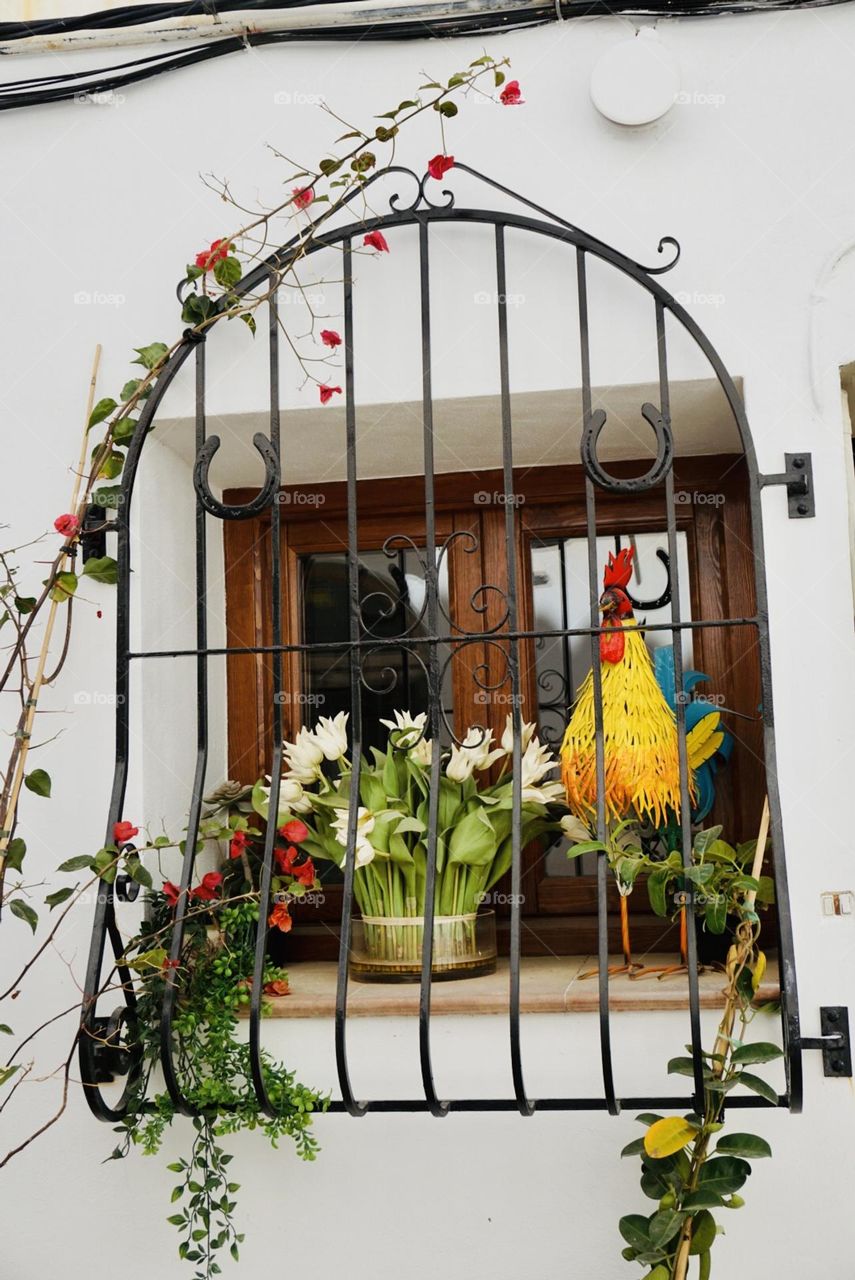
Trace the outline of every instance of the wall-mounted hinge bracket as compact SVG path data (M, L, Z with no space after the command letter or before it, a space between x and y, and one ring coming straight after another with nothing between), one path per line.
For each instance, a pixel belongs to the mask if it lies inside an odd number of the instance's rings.
M102 558L107 555L106 542L106 534L110 529L113 522L108 519L107 510L104 505L97 503L92 503L87 506L83 521L80 540L83 562L91 558Z
M813 1038L803 1037L801 1043L802 1049L813 1049L822 1051L824 1073L825 1077L852 1078L852 1062L848 1006L822 1006L820 1010L821 1036Z
M810 518L815 517L815 503L812 468L812 457L810 453L785 453L785 471L781 473L758 475L760 486L785 485L787 490L789 519Z
M132 1053L123 1042L123 1027L127 1020L127 1008L120 1005L109 1017L99 1016L92 1019L90 1034L95 1041L92 1053L97 1083L111 1083L117 1075L127 1075L132 1065Z

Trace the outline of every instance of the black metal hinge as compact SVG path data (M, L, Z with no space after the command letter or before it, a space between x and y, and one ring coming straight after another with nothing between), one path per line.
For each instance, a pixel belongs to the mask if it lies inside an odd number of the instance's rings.
M852 1062L848 1007L844 1006L825 1006L820 1009L821 1036L813 1038L802 1037L801 1048L818 1050L822 1052L824 1073L825 1077L852 1078Z
M786 469L783 473L759 474L758 479L761 486L784 485L787 490L789 518L794 519L815 517L815 503L812 468L812 457L810 453L785 453L785 465Z
M107 555L106 544L106 535L112 523L108 518L107 510L102 504L92 503L87 506L83 521L81 535L81 550L84 563L91 558L102 558Z

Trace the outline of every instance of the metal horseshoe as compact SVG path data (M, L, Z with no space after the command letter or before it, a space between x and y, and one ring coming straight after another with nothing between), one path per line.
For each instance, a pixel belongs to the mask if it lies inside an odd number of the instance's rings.
M253 437L253 445L265 462L265 479L263 487L255 497L245 504L223 504L211 492L208 478L211 462L221 443L219 436L213 435L200 447L194 466L193 475L194 487L200 503L212 515L223 520L246 519L257 515L272 503L280 482L280 473L278 456L271 442L263 433L257 432Z
M605 410L599 409L591 413L584 427L581 448L581 457L584 468L590 479L606 490L623 493L634 493L646 490L661 482L671 467L673 458L673 439L669 424L658 409L649 402L642 405L641 413L656 434L657 456L650 468L641 476L629 478L620 478L613 476L603 468L597 457L597 442L606 422L607 416Z

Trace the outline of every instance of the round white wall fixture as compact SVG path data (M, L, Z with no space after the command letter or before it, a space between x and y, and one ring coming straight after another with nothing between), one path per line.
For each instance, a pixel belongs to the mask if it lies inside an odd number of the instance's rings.
M676 60L664 46L654 30L645 28L632 38L620 41L603 55L593 70L590 88L591 98L598 111L609 120L625 126L640 126L660 119L673 106L681 84L680 73Z

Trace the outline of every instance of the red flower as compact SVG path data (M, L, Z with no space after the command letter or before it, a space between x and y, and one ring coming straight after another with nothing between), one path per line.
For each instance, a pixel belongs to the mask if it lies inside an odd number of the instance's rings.
M368 233L364 236L363 245L375 249L379 252L389 252L389 246L382 232L376 230Z
M274 906L268 918L268 924L272 927L277 927L280 931L288 933L291 930L293 922L289 912L287 903L283 902L277 902Z
M195 260L195 266L205 272L209 271L218 261L226 259L233 245L227 240L220 238L211 243L210 248L197 254Z
M306 188L292 188L293 202L296 208L300 210L304 209L310 205L314 199L314 193L312 189L308 187Z
M308 838L309 833L308 829L304 823L298 819L293 819L277 830L279 834L285 840L293 844L299 844Z
M287 979L275 979L264 984L263 988L263 992L268 995L284 996L290 994L290 987Z
M73 537L80 532L80 523L76 515L69 513L58 516L54 522L54 529L64 537L69 538Z
M177 959L171 959L165 956L161 968L166 971L176 969L180 966L180 961Z
M324 345L331 348L335 348L342 344L342 339L339 333L335 331L325 329L320 332L321 341Z
M203 877L200 883L195 889L191 890L191 897L199 900L208 901L215 899L218 891L222 883L222 875L218 872L210 872Z
M178 900L180 896L180 889L170 881L165 881L162 887L162 893L166 899L173 908L177 905Z
M114 824L113 833L114 842L118 845L126 843L135 837L139 832L139 828L135 826L129 821L119 821Z
M299 850L290 845L284 850L278 849L274 852L278 868L282 874L292 876L300 883L308 887L314 885L315 875L314 865L310 857L299 863L295 860L299 857Z
M341 394L343 389L339 386L319 385L319 395L321 404L327 404L334 394Z
M454 157L440 154L438 154L429 161L427 166L429 175L436 180L441 180L445 175L454 165Z
M521 91L519 83L516 79L508 83L499 95L501 104L506 106L513 105L521 105L525 102L521 95Z
M249 838L247 832L241 830L236 831L231 839L229 849L229 855L232 860L241 857L248 844Z

